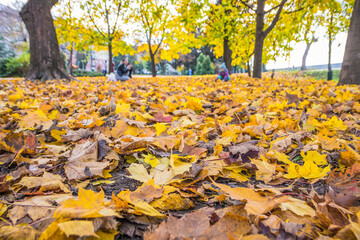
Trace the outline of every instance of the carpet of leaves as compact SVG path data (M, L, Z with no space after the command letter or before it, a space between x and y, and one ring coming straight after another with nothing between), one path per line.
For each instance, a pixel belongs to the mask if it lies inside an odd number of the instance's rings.
M360 239L360 88L355 86L336 87L335 82L295 79L284 75L274 79L255 80L239 74L229 82L214 82L214 77L175 77L137 78L124 83L109 82L104 78L79 78L80 81L26 82L21 79L0 80L0 239L245 239Z

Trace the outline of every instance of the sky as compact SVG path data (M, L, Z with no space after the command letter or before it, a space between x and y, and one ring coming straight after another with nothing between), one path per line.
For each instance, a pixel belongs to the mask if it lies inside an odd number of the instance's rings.
M266 66L267 69L288 68L296 67L301 65L302 61L302 57L306 47L306 43L294 43L292 46L294 50L290 52L290 57L286 59L284 57L276 59L276 61L269 62ZM328 41L324 35L320 33L319 36L319 41L313 44L310 49L307 59L307 66L327 64L328 62ZM341 33L337 35L337 36L332 46L332 63L341 63L343 60L344 53L347 35L347 33ZM0 0L0 3L10 6L17 0ZM26 0L20 0L18 1L26 2Z

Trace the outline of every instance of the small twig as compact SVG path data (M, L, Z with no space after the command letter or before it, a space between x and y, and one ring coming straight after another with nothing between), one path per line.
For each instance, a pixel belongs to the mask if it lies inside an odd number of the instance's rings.
M13 193L16 199L17 197L18 199L18 196L16 192L15 192L11 186L9 186L9 187Z
M47 218L39 219L28 225L34 226L33 225L39 222L41 222L49 219L53 219L53 217L49 217Z
M204 160L205 161L216 161L228 159L228 157L224 158L220 158L216 159Z
M8 205L16 206L31 207L37 207L52 208L57 208L57 206L49 206L33 205L27 205L29 204L23 205L14 203L10 203L1 201L0 203L2 203Z
M303 197L308 199L311 200L311 198L307 196L300 194L296 193L292 193L291 192L287 193L283 193L274 197L273 199L274 199L281 196L290 195L294 195Z
M61 163L59 164L47 169L45 169L45 171L49 171L55 168L65 164L66 163Z

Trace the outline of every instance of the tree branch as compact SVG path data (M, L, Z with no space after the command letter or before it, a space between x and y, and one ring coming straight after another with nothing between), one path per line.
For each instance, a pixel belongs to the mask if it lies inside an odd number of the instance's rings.
M280 4L272 8L267 11L265 11L265 15L266 14L278 8L279 8L281 3Z
M87 5L88 10L88 14L90 18L90 19L94 26L101 35L105 38L106 38L106 37L98 27L95 22L92 16L91 15L89 6Z
M280 15L284 6L287 1L288 0L282 0L282 2L281 2L276 14L273 20L267 29L264 31L264 35L267 36L275 26L278 21L279 21L280 17Z
M123 2L120 2L117 10L117 15L114 26L112 30L112 36L114 34L117 26L117 22L119 17L122 4L121 3Z
M302 10L306 8L304 7L297 9L293 11L284 11L285 14L291 14Z
M252 10L254 10L253 7L246 3L245 1L241 0L240 1L241 3L247 7Z

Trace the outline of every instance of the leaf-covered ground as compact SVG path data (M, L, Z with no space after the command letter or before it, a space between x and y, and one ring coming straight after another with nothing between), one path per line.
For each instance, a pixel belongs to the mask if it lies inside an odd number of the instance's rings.
M179 77L139 78L123 83L107 82L105 78L84 78L71 82L25 82L21 80L1 80L0 85L0 184L0 239L247 239L360 239L360 87L336 87L334 82L294 79L283 76L276 79L255 80L244 76L236 76L230 83L214 82L212 77Z

